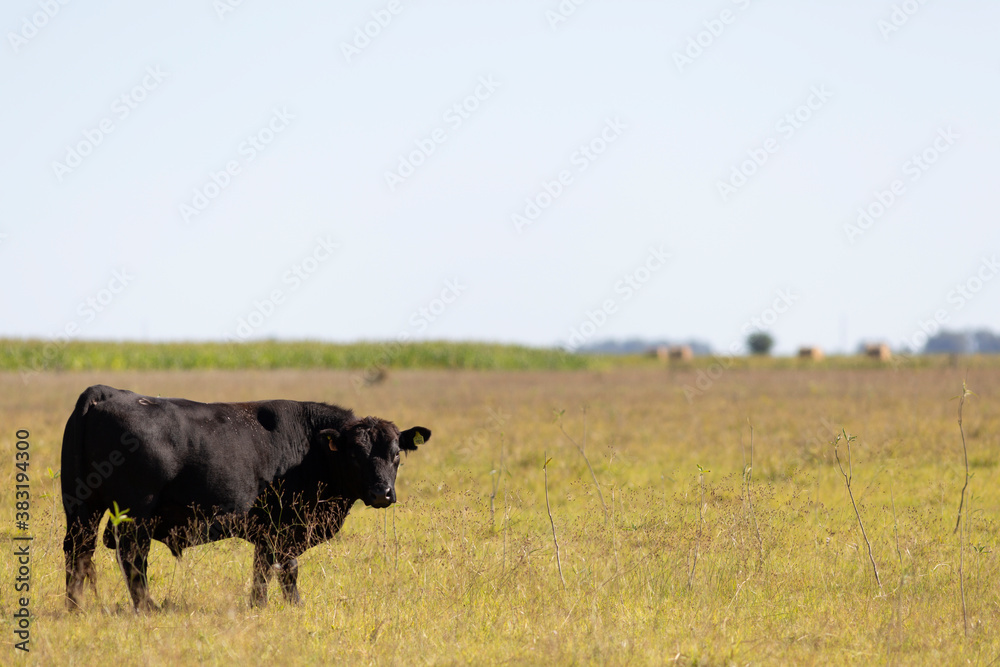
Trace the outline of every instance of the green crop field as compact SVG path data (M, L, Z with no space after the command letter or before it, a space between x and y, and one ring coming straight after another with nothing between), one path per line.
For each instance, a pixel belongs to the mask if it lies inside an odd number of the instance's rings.
M314 342L184 343L163 343L12 340L0 340L0 371L15 371L28 376L49 370L154 370L315 368L369 370L384 368L454 368L504 370L547 369L580 369L595 363L596 359L569 354L560 350L531 348L511 345L439 342L401 343L397 342L336 344Z
M793 360L715 362L703 359L678 369L647 360L609 362L517 348L500 352L435 344L390 355L389 373L370 383L357 380L382 352L310 344L163 348L74 343L46 354L41 345L7 341L0 387L2 547L0 551L0 629L5 634L0 663L13 664L15 593L15 431L30 432L31 662L48 665L176 664L990 664L1000 656L1000 582L996 522L1000 505L1000 366L984 359L927 360L882 367L854 359L803 365ZM97 547L99 600L86 590L82 614L65 611L62 543L64 523L57 472L63 426L81 390L98 382L150 394L210 401L279 398L326 401L433 431L433 438L403 462L396 488L400 502L386 511L356 506L338 537L300 557L301 607L286 607L273 580L268 608L248 606L252 547L235 539L189 549L178 562L157 542L150 559L151 593L163 611L134 615L111 551ZM957 399L966 376L973 392L963 406L970 474L961 532L954 532L965 472ZM842 428L858 438L850 444L856 513L830 443ZM838 446L846 467L846 442Z

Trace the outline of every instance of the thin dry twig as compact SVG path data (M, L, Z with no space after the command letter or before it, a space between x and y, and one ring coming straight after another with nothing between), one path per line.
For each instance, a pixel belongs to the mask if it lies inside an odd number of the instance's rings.
M551 510L549 499L547 483L547 466L552 459L543 454L544 459L543 468L545 495L546 505L554 542L557 567L563 588L565 588L565 581L561 567L560 552L553 516Z
M695 539L695 546L691 570L689 574L688 589L692 587L696 566L700 552L700 543L704 521L704 511L705 507L704 498L704 474L712 471L706 470L699 464L697 466L699 470L700 501L699 510L699 523L697 533Z
M491 527L495 529L495 509L494 504L499 485L500 479L503 473L503 463L504 449L503 432L500 435L500 460L498 468L492 471L493 476L491 494L489 499L490 501L490 511Z
M900 576L902 580L902 570L903 566L900 547L899 548L898 531L898 523L894 501L892 486L892 478L890 475L890 481L889 485L891 505L893 514L894 526L894 531L895 545L900 566Z
M871 545L866 533L861 516L853 495L851 484L853 473L853 467L851 453L851 442L857 439L857 436L849 435L843 430L843 438L846 442L847 446L848 470L845 471L839 455L839 446L842 436L838 434L833 442L834 446L835 454L839 469L844 477L850 499L854 508L864 540L865 540L869 557L879 589L882 590L882 586L876 563L873 556Z
M964 633L968 638L968 627L966 597L964 587L964 550L966 523L963 519L964 501L970 478L967 449L962 417L965 398L973 393L967 388L967 383L963 379L963 393L959 396L958 421L962 442L965 470L965 476L954 532L959 532L960 561L958 570L961 596Z
M562 417L565 411L560 411L556 413L557 420L560 430L563 434L577 449L586 464L591 475L601 503L604 514L605 523L607 523L608 517L608 509L603 497L600 485L597 480L596 475L588 458L585 453L586 437L586 407L583 410L583 430L582 445L577 443L565 430L562 423Z
M965 494L968 484L970 478L966 442L962 419L962 414L965 398L973 392L968 390L965 380L963 382L963 393L957 397L959 400L958 417L958 425L960 430L962 442L965 470L965 477L964 484L962 488L961 497L956 520L956 525L953 533L958 532L963 510Z
M754 432L752 424L748 417L747 421L750 431L750 460L749 464L745 469L744 476L746 481L747 493L751 521L755 529L758 545L759 559L763 560L762 540L752 500L752 476L754 456Z

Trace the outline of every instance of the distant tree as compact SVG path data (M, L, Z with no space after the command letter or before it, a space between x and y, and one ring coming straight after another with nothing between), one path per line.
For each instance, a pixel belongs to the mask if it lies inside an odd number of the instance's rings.
M944 353L963 354L973 352L974 342L969 334L964 332L953 332L945 330L929 338L926 343L923 350L923 354L940 354Z
M983 354L991 354L1000 353L1000 335L995 334L988 330L984 330L976 331L973 335L975 343L976 352Z
M746 342L747 346L752 354L762 356L769 355L774 344L774 340L770 334L763 332L756 332L748 336Z
M669 341L665 339L648 339L632 338L623 340L614 340L606 339L588 343L577 348L577 353L583 353L615 355L634 355L643 354L658 347L668 347L674 345L689 345L696 356L708 356L712 354L712 349L709 343L691 339L685 342L677 340Z
M968 330L955 332L944 330L929 338L923 350L925 354L943 353L964 354L976 353L985 354L1000 353L1000 336L986 329L975 331Z

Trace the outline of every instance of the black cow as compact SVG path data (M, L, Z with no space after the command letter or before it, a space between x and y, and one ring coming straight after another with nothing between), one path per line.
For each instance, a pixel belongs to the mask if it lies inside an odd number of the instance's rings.
M255 544L251 604L266 604L268 580L276 567L286 601L298 603L296 558L306 549L334 537L356 499L372 507L384 508L396 501L394 486L401 451L411 451L431 437L428 428L416 427L400 432L393 423L373 417L357 418L352 411L329 404L280 400L240 403L200 403L182 399L148 397L98 384L83 391L65 427L62 452L62 492L67 521L65 541L67 596L70 609L76 608L85 580L89 579L96 597L96 573L92 561L100 519L115 503L133 519L105 529L104 544L116 550L135 609L156 609L148 591L146 565L151 538L164 542L177 558L185 547L236 536Z

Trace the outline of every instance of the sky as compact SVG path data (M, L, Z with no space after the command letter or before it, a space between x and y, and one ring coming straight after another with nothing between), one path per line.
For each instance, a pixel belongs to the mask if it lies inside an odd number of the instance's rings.
M0 280L0 336L71 340L474 340L571 347L606 339L703 339L719 352L736 351L750 332L766 330L785 354L804 344L844 352L867 340L917 348L937 329L1000 328L1000 231L995 200L1000 167L1000 3L984 0L950 2L847 0L835 3L746 0L678 3L647 0L386 0L334 3L207 0L160 3L8 0L0 10L0 121Z

